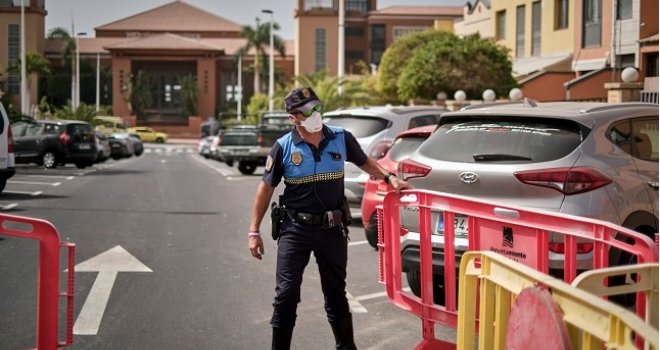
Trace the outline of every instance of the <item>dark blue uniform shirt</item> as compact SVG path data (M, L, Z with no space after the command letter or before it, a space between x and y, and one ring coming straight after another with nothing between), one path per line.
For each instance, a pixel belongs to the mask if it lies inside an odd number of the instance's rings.
M267 160L266 169L262 179L266 183L273 187L277 186L283 178L286 185L283 196L283 204L288 208L307 213L319 214L329 210L334 210L340 207L344 198L344 162L349 161L360 167L366 163L367 157L355 138L350 132L338 127L324 125L322 130L323 136L318 149L304 140L295 128L275 143Z

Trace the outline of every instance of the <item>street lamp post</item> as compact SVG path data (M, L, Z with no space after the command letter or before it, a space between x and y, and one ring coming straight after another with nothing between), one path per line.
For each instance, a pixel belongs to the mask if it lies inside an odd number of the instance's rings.
M75 102L72 107L74 108L74 110L78 108L80 101L80 68L79 70L80 62L80 54L79 41L79 37L84 36L87 34L84 32L80 32L76 34L76 83L75 98Z
M100 54L101 53L97 52L96 63L96 112L99 112L100 106Z
M274 39L273 26L274 20L273 15L274 15L273 11L268 9L263 9L262 13L270 14L270 44L269 48L270 52L269 61L269 89L268 93L269 99L269 111L272 112L273 110L274 86Z
M26 60L25 33L25 1L21 0L21 14L20 37L21 45L20 43L21 51L20 53L21 57L21 65L20 69L21 79L20 87L21 91L21 114L28 114L27 93L28 93L27 88Z

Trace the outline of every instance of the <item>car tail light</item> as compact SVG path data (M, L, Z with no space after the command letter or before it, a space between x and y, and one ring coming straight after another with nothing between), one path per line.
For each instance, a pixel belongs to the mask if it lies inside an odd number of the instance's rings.
M416 162L408 159L401 161L398 165L398 173L399 173L398 177L404 180L407 180L411 178L419 177L423 177L427 175L431 171L431 167Z
M565 250L565 244L561 242L550 242L549 245L549 250L554 253L563 254L564 254ZM593 243L577 243L577 252L578 254L582 254L590 252L593 250Z
M59 138L60 142L64 145L67 145L70 141L70 137L67 131L63 131L59 136Z
M8 153L14 153L14 147L13 134L11 128L8 128Z
M383 158L386 155L392 144L392 141L388 140L385 140L378 142L373 148L368 156L376 160Z
M613 181L610 177L598 169L582 167L580 168L561 168L547 169L517 172L513 175L520 181L526 184L554 189L566 195L576 194L590 191L606 185Z

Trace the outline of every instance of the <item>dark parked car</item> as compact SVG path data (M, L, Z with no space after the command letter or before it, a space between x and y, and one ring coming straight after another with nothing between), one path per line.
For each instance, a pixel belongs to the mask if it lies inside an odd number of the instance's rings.
M23 120L12 124L11 128L13 136L16 163L36 163L47 168L54 168L58 165L73 163L79 168L84 168L93 165L97 156L97 151L94 128L88 123L82 121L60 120L43 120L33 121Z

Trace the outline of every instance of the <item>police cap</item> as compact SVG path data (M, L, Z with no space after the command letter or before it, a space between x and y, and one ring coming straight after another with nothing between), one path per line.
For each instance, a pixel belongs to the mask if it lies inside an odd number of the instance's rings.
M303 112L307 111L322 103L321 102L313 90L309 87L301 87L293 90L286 96L285 101L285 107L287 112L290 113L296 110Z

